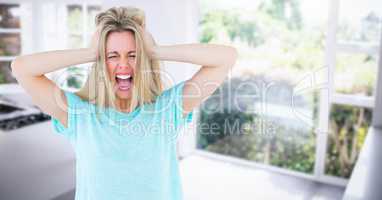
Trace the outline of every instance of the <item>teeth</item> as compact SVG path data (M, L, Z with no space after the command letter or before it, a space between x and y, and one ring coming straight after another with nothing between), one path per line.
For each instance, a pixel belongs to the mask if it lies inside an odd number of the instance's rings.
M116 77L120 79L127 79L131 77L131 75L117 75Z

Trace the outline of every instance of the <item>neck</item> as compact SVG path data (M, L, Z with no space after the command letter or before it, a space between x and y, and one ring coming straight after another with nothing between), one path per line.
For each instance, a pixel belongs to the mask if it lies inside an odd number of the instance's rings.
M117 109L121 111L129 111L130 113L129 109L130 103L130 99L117 99L116 102Z

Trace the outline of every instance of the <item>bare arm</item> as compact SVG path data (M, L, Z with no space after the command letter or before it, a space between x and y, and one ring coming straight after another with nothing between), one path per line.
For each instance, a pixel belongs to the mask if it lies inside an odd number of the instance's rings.
M33 102L45 113L59 120L64 125L67 127L67 103L62 91L54 82L47 78L44 74L64 68L72 65L89 62L95 60L95 55L89 48L82 48L84 49L60 50L36 53L34 54L19 56L14 59L11 64L12 72L18 82L32 98ZM64 105L60 104L61 101Z
M205 44L180 44L182 45L160 46L153 47L152 56L158 59L171 61L186 62L199 65L203 67L190 79L185 82L183 93L183 104L184 116L194 108L198 106L208 97L221 85L229 71L235 64L237 57L237 50L232 47L223 45Z
M80 49L58 50L43 52L36 53L27 55L18 56L12 63L12 69L15 74L16 75L20 74L32 76L38 76L67 67L72 65L84 63L91 62L95 60L95 53L91 52L89 48L82 48Z

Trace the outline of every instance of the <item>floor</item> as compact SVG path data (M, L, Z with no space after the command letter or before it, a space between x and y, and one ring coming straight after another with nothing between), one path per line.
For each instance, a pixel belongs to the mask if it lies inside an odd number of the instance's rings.
M250 168L195 154L188 156L180 161L180 170L184 193L184 200L238 200L281 200L338 200L342 198L345 188L315 182L305 179L288 175L284 175L262 169ZM74 200L74 190L53 199L56 200Z
M204 199L219 200L231 200L235 199L246 200L252 200L256 199L261 200L277 200L281 199L286 200L337 200L342 198L345 188L329 185L319 183L302 178L280 174L262 169L256 169L237 165L199 155L191 155L184 158L180 163L180 170L183 182L184 194L185 200L200 200Z
M60 135L52 133L52 126L50 121L34 124L17 129L0 133L0 200L47 200L56 197L64 192L72 189L75 185L75 156L69 142Z

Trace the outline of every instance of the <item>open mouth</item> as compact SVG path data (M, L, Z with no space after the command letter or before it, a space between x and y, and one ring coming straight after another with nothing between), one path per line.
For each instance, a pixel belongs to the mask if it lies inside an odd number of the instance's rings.
M116 77L116 82L118 86L118 89L124 91L126 91L130 89L133 81L133 76L132 76L129 74L117 74Z

